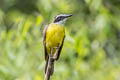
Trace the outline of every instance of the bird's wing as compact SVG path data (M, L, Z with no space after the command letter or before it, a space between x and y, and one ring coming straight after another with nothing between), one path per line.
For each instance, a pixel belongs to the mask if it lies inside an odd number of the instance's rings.
M45 60L47 60L48 56L46 46L46 33L48 26L49 25L46 25L43 32L43 42L44 50Z
M56 60L58 60L60 56L60 55L63 45L65 37L66 36L64 36L61 46L59 48L57 58Z

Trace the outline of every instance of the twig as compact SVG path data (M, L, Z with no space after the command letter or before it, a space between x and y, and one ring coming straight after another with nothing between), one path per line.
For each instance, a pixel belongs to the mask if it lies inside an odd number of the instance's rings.
M50 80L50 78L53 65L54 67L54 63L53 54L51 50L51 55L50 53L48 63L47 70L45 76L45 80Z
M51 53L49 54L48 66L47 66L47 70L46 69L45 80L50 80L50 76L51 76L51 74L53 74L53 69L54 69L54 61L55 61L58 55L58 51L60 49L56 48L56 52L55 53L53 53L54 48L51 50ZM54 55L53 55L54 54Z

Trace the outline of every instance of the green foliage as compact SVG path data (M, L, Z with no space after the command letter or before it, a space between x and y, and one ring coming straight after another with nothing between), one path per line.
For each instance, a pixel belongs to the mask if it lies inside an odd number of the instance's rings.
M120 41L120 9L119 0L9 0L0 0L0 80L44 80L44 67L45 63L44 56L42 40L42 32L45 25L50 23L53 19L55 15L62 13L71 13L74 15L66 22L66 36L64 46L61 55L60 59L55 63L55 71L53 76L51 80L119 80L120 78Z

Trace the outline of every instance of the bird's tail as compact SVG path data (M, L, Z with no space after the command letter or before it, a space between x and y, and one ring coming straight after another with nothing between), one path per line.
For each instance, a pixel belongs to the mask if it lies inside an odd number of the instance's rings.
M47 60L46 59L45 70L45 75L46 73L48 68L49 56ZM54 62L51 66L51 68L49 72L50 72L50 75L53 75L54 69Z

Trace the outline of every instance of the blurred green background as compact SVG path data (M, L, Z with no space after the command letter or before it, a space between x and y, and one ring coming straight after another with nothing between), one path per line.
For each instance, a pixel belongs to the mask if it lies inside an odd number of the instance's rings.
M44 67L45 63L44 56L42 40L42 34L45 24L49 24L57 14L64 13L71 13L74 15L66 22L66 36L64 46L59 60L55 64L55 70L54 74L51 78L51 80L120 80L120 0L0 0L0 80L44 80Z

